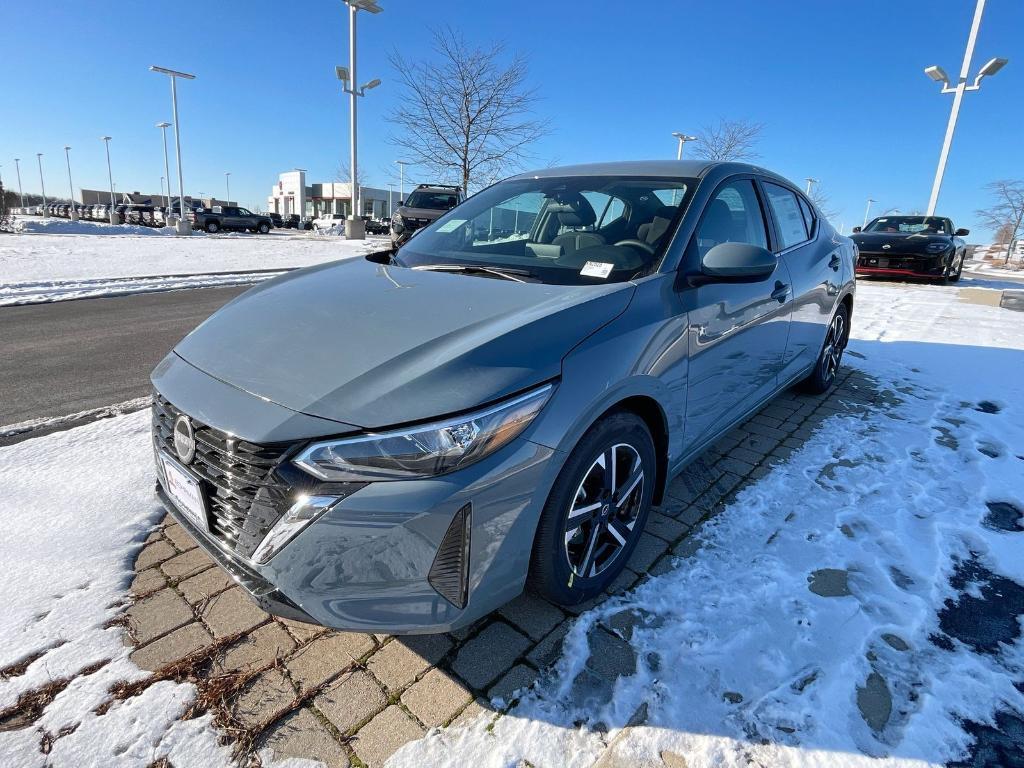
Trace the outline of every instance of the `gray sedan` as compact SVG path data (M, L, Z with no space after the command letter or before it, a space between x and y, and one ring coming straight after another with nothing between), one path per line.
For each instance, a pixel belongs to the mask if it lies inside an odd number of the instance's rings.
M613 163L547 169L510 178L476 194L413 236L399 251L312 267L263 283L224 307L183 340L156 368L153 431L159 495L173 516L267 611L346 630L401 633L447 631L469 624L531 587L559 604L577 604L602 592L623 568L668 480L723 434L791 384L821 393L832 385L848 338L854 298L854 245L838 234L797 187L765 169L739 164L674 161Z

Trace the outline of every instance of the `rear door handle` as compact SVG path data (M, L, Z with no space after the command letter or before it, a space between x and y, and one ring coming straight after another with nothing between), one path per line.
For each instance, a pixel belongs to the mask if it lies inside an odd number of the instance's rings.
M834 271L838 271L841 265L841 260L838 254L833 253L829 263L829 267L833 269Z
M789 294L789 285L785 284L780 281L776 281L775 288L771 294L771 298L778 301L780 303L784 303Z

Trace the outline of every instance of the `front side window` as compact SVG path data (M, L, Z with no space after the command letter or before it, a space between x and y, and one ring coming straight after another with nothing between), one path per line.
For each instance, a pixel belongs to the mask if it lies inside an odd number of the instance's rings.
M803 213L796 195L788 189L772 183L763 183L768 202L779 229L782 250L806 241L809 237Z
M764 248L768 247L764 218L753 184L750 180L739 180L727 184L720 188L713 199L709 202L697 231L696 240L699 256L703 257L714 246L728 242L748 243Z
M947 220L938 217L916 216L891 216L877 218L868 224L864 231L897 234L943 234L948 235L952 234Z
M651 272L659 266L681 212L696 185L693 180L618 176L583 176L569 177L511 179L489 187L417 233L398 251L397 264L418 269L441 265L469 265L505 269L526 279L559 284L582 284L628 280Z

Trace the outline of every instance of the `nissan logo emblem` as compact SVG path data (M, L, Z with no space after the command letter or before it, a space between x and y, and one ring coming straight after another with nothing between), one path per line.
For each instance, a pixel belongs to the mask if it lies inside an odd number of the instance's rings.
M194 459L196 446L194 432L190 419L186 415L182 414L177 417L174 425L173 436L174 448L180 460L185 464L189 464Z

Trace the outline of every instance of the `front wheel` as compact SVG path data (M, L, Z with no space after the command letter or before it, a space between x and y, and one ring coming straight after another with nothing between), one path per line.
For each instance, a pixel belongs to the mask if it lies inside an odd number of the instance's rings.
M212 234L218 232L220 228L218 223L215 221L210 221L206 223L205 228L206 232Z
M802 389L811 394L821 394L827 391L834 383L848 339L849 314L845 304L840 303L829 325L824 342L814 369L808 378L802 382Z
M541 515L532 551L529 584L550 601L563 605L575 605L601 594L624 568L643 530L651 507L656 477L656 463L653 439L644 421L633 413L618 412L601 419L584 436L568 458L553 487Z
M261 222L258 227L259 234L267 234L270 230L270 226L265 222Z
M952 282L954 283L959 281L961 277L964 266L964 262L966 257L965 254L960 257L956 271L947 278L948 282Z

